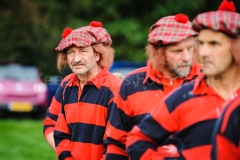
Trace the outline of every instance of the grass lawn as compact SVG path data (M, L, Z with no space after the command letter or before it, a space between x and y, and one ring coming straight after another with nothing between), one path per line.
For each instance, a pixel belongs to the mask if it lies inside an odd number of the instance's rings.
M56 160L56 157L54 152L50 147L46 141L43 136L42 129L42 120L34 120L30 118L18 119L8 118L6 119L0 119L0 159L3 160Z

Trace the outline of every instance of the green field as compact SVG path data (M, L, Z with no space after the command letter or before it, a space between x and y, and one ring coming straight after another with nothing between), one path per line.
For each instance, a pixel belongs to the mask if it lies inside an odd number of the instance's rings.
M3 160L56 160L56 158L55 154L48 144L47 143L43 136L42 129L42 120L34 120L30 118L19 119L8 118L4 118L6 119L0 119L0 159Z

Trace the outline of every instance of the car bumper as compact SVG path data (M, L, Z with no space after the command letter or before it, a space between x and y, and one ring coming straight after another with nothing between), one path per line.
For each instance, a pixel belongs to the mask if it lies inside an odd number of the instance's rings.
M18 101L18 103L2 104L0 104L0 110L4 111L15 112L36 112L46 110L46 106L42 105L34 105L30 103L21 103L23 102L19 103Z

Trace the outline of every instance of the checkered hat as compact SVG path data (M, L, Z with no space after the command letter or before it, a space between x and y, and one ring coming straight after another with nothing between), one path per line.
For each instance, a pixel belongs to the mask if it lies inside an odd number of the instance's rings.
M240 14L237 13L233 11L235 11L235 7L232 1L230 2L229 2L226 0L224 0L219 7L220 8L216 11L213 11L202 13L196 16L193 21L193 28L195 31L199 31L202 29L208 28L216 31L220 31L225 33L233 37L236 37L240 35Z
M92 21L89 26L85 26L77 29L72 30L71 28L67 28L63 31L62 36L63 39L60 42L56 49L58 52L62 51L67 48L73 45L77 47L86 47L90 45L95 44L101 43L104 45L110 46L112 42L112 40L107 30L102 27L102 22Z
M192 28L192 25L187 16L183 14L178 14L174 16L168 16L160 19L154 24L150 27L148 37L148 42L155 45L165 45L173 43L177 43L189 37L197 35L197 31L196 33Z

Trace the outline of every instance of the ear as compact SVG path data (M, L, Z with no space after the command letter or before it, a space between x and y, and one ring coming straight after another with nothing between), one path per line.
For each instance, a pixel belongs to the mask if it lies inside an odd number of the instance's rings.
M97 62L100 61L100 57L101 57L100 53L96 52L95 53L95 58Z
M239 55L240 51L240 37L235 38L237 39L231 39L230 42L231 46L230 50L233 55L234 58L236 63L239 65L240 65L240 53Z

